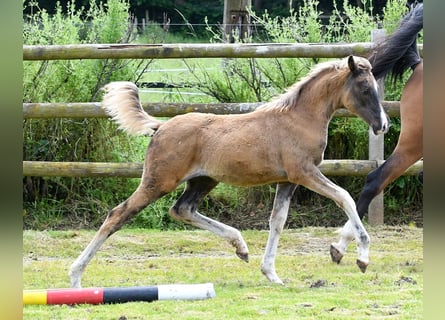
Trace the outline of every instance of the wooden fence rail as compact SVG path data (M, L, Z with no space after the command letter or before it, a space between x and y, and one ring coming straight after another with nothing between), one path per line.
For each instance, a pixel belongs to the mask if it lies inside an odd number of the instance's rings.
M82 59L158 59L181 58L299 58L339 58L351 55L366 55L376 45L371 42L340 44L317 44L295 43L280 43L214 44L98 44L27 46L23 46L23 60L59 60ZM423 52L423 45L418 45L421 56Z
M196 112L222 114L238 114L250 112L256 109L261 103L142 103L143 108L151 115L157 117L170 117L191 112ZM108 117L102 108L100 102L93 102L89 103L23 103L23 119L40 118L104 118ZM390 117L400 117L400 112L399 107L400 103L397 101L383 101L382 105ZM340 109L333 115L336 117L351 117L356 116L345 109Z
M336 44L269 43L223 44L89 44L75 45L23 46L23 61L45 60L102 59L160 59L183 58L340 58L350 55L366 56L375 45L372 41L364 43ZM23 176L30 176L99 177L117 177L136 178L142 175L142 163L107 163L23 161ZM23 110L24 119L37 118L80 118L107 117L101 107L100 103L23 103ZM144 103L143 107L149 114L159 117L169 117L190 112L209 112L218 114L239 113L249 112L255 109L260 103L204 104L158 103ZM322 172L327 175L350 175L361 176L366 175L384 161L378 160L324 160L320 166ZM399 102L389 101L384 101L383 104L389 116L399 116ZM419 161L406 171L405 175L414 175L423 169L423 161ZM370 209L369 216L378 216L377 221L383 221L383 202L380 210ZM345 110L339 110L334 116L351 117L350 113ZM421 56L423 56L423 46L421 43L418 47Z
M141 178L143 167L143 163L119 163L97 162L58 162L36 161L23 161L23 176L68 177L110 177L133 178ZM320 165L321 170L325 175L332 176L364 176L381 164L381 162L373 160L324 160ZM418 161L405 172L405 175L416 175L423 167L423 161Z

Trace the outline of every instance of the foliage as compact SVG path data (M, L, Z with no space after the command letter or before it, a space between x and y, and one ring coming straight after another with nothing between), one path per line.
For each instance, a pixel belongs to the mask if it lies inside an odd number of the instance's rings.
M106 119L58 119L40 120L32 119L23 121L23 160L59 161L140 161L143 153L139 145L142 141L131 143L126 134L116 132L116 126ZM119 182L115 179L53 178L25 177L24 182L24 206L25 226L41 220L41 226L50 227L58 225L59 221L51 216L63 217L70 221L72 216L83 216L79 225L97 224L97 218L103 216L110 202L118 202L128 194L128 189L134 189L136 181L125 179ZM118 80L137 80L139 73L147 68L150 62L141 62L111 59L78 61L66 60L34 62L24 61L23 102L58 102L63 101L76 102L97 101L100 97L100 88L109 81ZM46 10L39 10L38 5L34 4L34 14L26 18L23 32L24 44L43 44L108 43L125 43L132 40L131 20L128 11L128 3L123 0L111 0L106 3L96 4L93 0L88 11L74 9L74 2L69 4L65 14L58 2L55 14L49 15Z
M138 179L35 178L25 177L24 182L24 205L25 227L41 228L98 227L109 209L126 198L138 184ZM24 44L56 44L106 42L137 42L142 43L185 42L197 39L198 35L186 36L168 32L157 23L150 23L142 34L136 35L129 26L131 22L127 0L111 0L104 4L91 0L89 9L76 9L74 2L63 8L59 3L53 16L33 2L33 16L26 17L24 25ZM345 1L338 3L327 25L317 0L304 0L299 7L290 5L287 16L272 15L267 11L260 15L251 12L252 19L262 32L257 32L250 38L236 41L275 42L354 42L369 41L369 32L381 23L390 32L395 29L407 9L403 0L388 0L384 16L375 15L372 0L363 2L363 9L356 8ZM70 161L142 161L148 141L143 138L131 139L116 130L116 126L107 120L93 119L59 119L55 120L24 120L23 160ZM208 68L207 62L183 60L191 75L188 80L195 90L204 92L209 99L225 102L244 102L267 101L305 75L313 65L324 59L224 59L220 67ZM24 62L24 102L99 101L101 85L113 80L137 80L147 68L152 67L152 61L104 60ZM267 228L274 194L274 186L244 189L221 185L200 205L203 213L240 228ZM331 123L325 159L367 159L368 127L359 119L336 118ZM421 225L422 188L416 177L402 177L386 189L385 223L409 223L413 221ZM332 202L304 188L298 188L291 208L287 226L292 227L311 225L338 226L345 221L345 216ZM163 229L181 229L190 227L169 218L168 209L180 193L180 189L151 205L134 219L130 226ZM363 185L364 177L334 177L334 182L345 187L356 199ZM385 137L385 157L393 150L400 128L400 119L394 118L391 130ZM401 83L395 87L385 86L386 100L400 100ZM207 30L212 42L220 42L223 38L220 30L208 25ZM180 96L181 102L187 102L186 96ZM185 14L181 17L186 21L190 18Z

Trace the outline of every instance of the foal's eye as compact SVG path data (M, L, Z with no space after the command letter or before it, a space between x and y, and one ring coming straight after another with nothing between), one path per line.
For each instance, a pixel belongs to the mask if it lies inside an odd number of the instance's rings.
M371 93L371 89L369 88L364 88L366 89L362 90L362 93L366 95L369 95Z

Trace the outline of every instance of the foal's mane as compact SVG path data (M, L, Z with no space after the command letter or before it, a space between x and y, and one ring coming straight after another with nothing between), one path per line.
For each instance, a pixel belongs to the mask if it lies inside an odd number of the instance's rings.
M314 84L314 80L320 79L325 75L331 76L325 81L333 82L329 80L338 80L337 82L348 75L350 71L346 59L342 60L338 60L323 62L315 65L307 75L291 86L282 94L277 96L273 100L258 107L257 110L266 111L279 111L277 112L287 111L297 106L303 90Z

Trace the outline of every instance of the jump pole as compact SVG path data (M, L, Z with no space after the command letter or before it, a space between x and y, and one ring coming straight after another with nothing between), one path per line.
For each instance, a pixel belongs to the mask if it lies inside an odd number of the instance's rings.
M35 290L23 290L23 305L58 305L65 304L69 305L80 304L109 304L131 302L151 302L157 300L202 300L212 298L216 296L212 282L203 284L178 284L151 286L123 287L107 288L73 288L57 289Z

